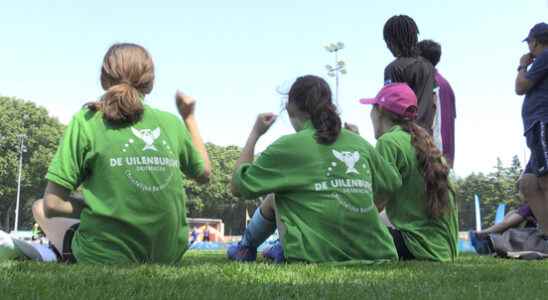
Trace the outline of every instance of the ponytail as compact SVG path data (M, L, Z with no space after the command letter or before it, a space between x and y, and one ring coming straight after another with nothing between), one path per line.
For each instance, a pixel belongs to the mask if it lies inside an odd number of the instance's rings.
M124 43L126 44L115 44L109 49L105 55L101 71L101 83L106 92L98 102L94 102L87 105L90 110L103 112L103 117L109 122L115 124L133 123L139 121L142 117L144 111L144 107L142 101L143 97L151 92L154 80L154 66L151 58L146 49L138 45Z
M309 114L311 122L316 131L315 136L317 142L321 144L329 145L334 143L337 139L341 130L341 121L336 108L332 101L332 95L329 86L325 80L317 76L307 75L308 76L299 77L292 86L288 94L289 102L294 102L300 110Z
M449 207L449 193L451 188L449 184L449 168L444 160L441 151L435 145L432 138L428 132L413 121L404 121L400 125L404 131L408 132L411 136L411 142L415 149L420 169L421 168L426 187L426 209L430 217L434 218L438 218L448 211Z

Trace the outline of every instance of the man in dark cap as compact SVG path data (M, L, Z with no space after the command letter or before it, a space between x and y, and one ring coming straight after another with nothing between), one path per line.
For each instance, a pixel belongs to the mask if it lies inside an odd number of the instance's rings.
M520 180L520 189L526 201L537 218L541 236L546 240L538 251L548 254L548 125L548 23L537 23L530 31L528 36L524 39L528 44L529 52L521 57L518 69L518 73L515 84L515 90L518 95L525 95L522 110L522 115L524 126L524 134L531 153L530 159Z

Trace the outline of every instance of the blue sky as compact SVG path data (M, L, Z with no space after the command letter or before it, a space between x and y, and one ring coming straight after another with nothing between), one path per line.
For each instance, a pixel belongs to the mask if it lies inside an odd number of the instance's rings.
M375 95L382 83L384 67L393 59L381 38L384 21L394 14L408 14L414 18L420 29L420 38L434 39L442 44L443 54L439 69L453 85L457 98L456 173L463 176L475 171L489 171L499 157L507 163L516 153L523 160L528 155L522 135L521 110L522 97L515 96L513 89L519 58L528 49L521 41L534 23L548 20L548 0L418 1L199 1L27 1L3 2L0 29L0 94L31 100L48 109L65 124L84 103L98 98L102 92L99 82L99 69L103 55L111 44L117 42L136 42L147 48L153 56L157 70L155 88L146 101L151 105L174 113L173 96L177 88L198 98L198 118L204 138L212 143L243 145L257 113L267 111L278 112L282 98L277 92L278 87L288 87L297 76L308 74L326 76L325 65L333 62L333 57L322 48L327 43L341 41L347 45L340 55L348 64L348 74L341 79L340 106L343 120L358 124L364 137L374 143L368 108L356 103L360 97ZM259 151L281 135L293 132L286 114L259 143Z

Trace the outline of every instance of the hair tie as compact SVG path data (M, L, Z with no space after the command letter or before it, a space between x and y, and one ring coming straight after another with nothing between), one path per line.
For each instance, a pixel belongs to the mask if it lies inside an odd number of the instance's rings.
M128 85L128 86L133 87L133 86L132 82L126 79L122 79L119 84L123 84Z

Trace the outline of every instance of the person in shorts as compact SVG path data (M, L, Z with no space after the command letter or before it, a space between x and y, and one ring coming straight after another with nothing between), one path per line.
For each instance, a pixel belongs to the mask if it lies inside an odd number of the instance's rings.
M532 27L528 36L523 40L527 43L529 51L520 58L515 84L516 95L525 95L522 108L522 114L525 136L527 145L531 152L530 159L520 180L520 190L536 218L539 225L539 235L546 241L536 251L548 254L548 133L548 23L538 23Z

